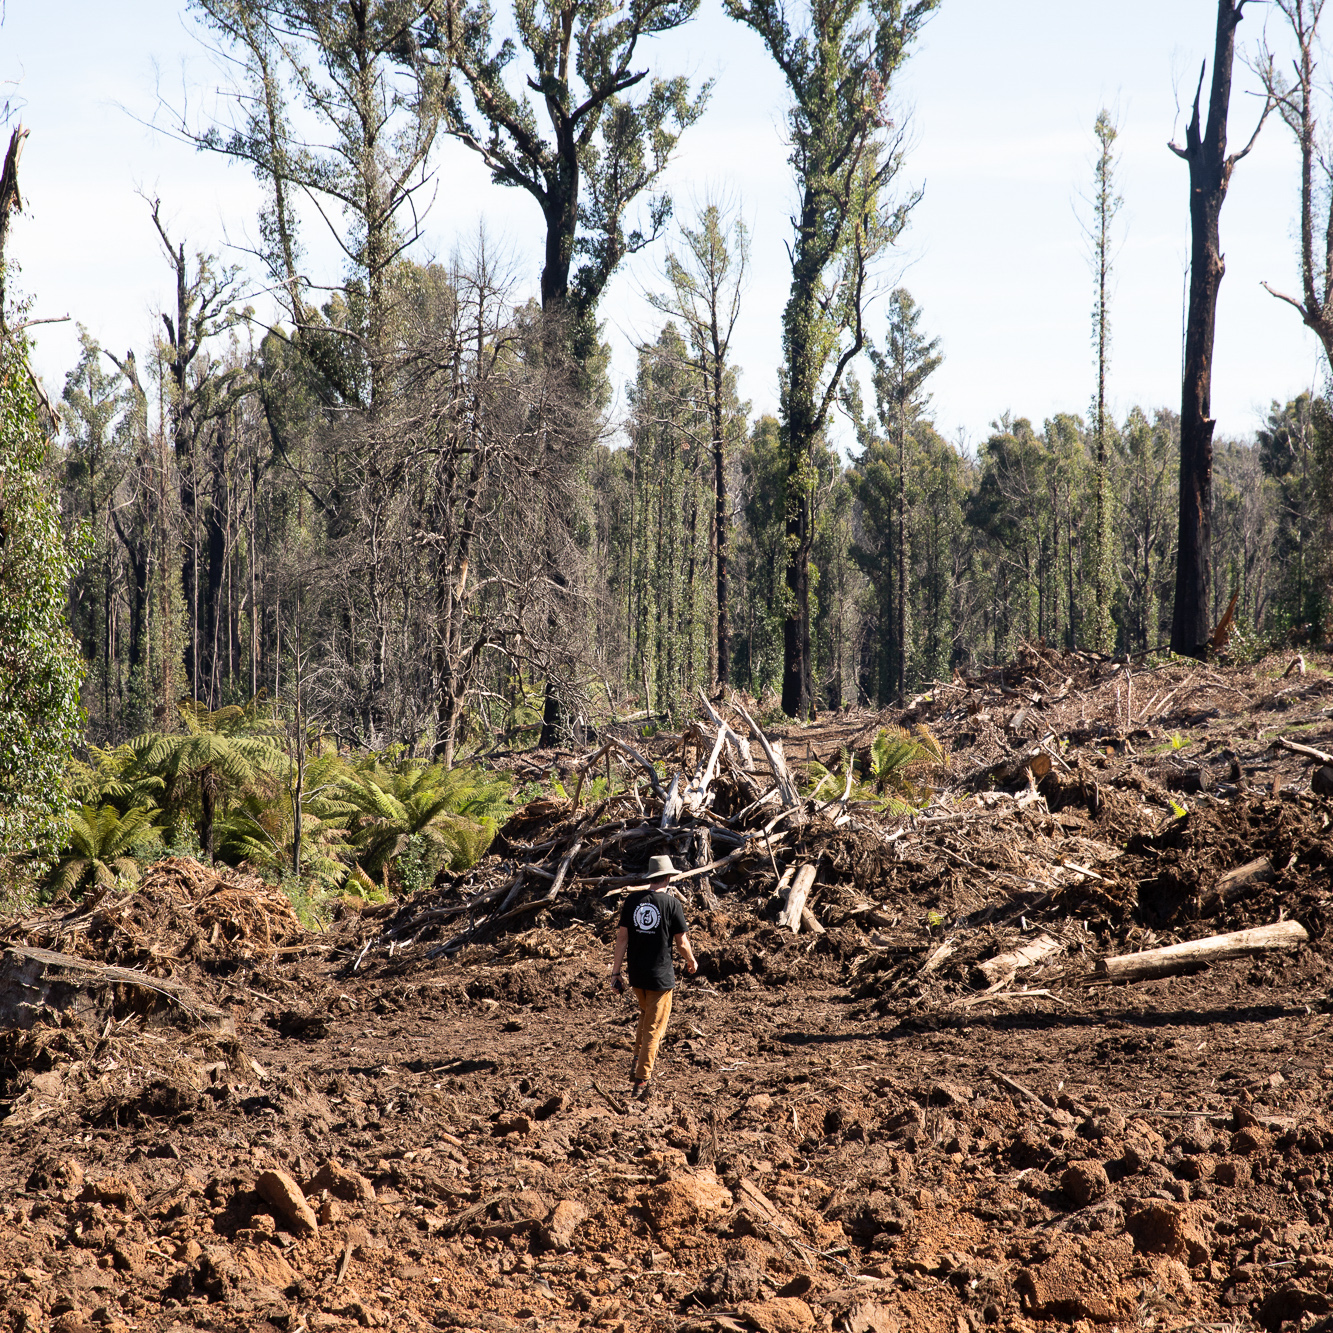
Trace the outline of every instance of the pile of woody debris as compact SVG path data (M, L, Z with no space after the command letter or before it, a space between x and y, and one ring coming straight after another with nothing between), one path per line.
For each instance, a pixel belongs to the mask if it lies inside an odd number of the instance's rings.
M725 935L766 927L815 960L826 958L857 995L881 1007L1060 1002L1060 987L1167 976L1228 958L1288 949L1323 935L1333 850L1320 775L1333 758L1315 746L1255 730L1253 717L1278 714L1286 730L1333 695L1333 678L1302 672L1295 679L1178 661L1143 669L1086 654L1031 649L1007 668L938 684L899 713L830 719L821 726L766 733L740 698L703 709L681 734L649 740L603 732L601 745L571 766L572 796L535 802L517 812L484 862L420 895L362 912L345 947L349 970L402 972L512 946L514 938L580 923L605 935L618 897L641 880L650 856L669 854L679 869L670 887ZM876 797L859 787L877 731L914 726L922 743L913 803ZM621 793L582 807L581 793L601 773L608 791L618 768L633 775ZM1228 703L1250 734L1227 734ZM1290 782L1313 762L1314 779Z

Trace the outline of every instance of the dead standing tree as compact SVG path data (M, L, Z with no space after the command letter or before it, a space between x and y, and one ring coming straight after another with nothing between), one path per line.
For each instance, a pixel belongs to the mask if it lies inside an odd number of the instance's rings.
M578 660L577 615L566 614L583 582L576 537L580 467L596 426L579 384L580 370L537 313L516 309L507 283L482 248L472 264L424 275L414 323L405 326L404 341L415 350L402 369L402 387L376 412L351 419L342 443L346 530L335 537L331 555L311 560L311 592L336 607L347 630L329 641L321 690L332 711L356 720L362 736L411 744L426 734L436 757L451 766L466 709L515 666L548 675L554 659ZM553 585L549 569L553 555L572 575L573 592Z
M1328 141L1321 139L1315 53L1324 0L1277 0L1277 6L1287 21L1296 49L1290 82L1280 73L1273 52L1265 45L1258 68L1265 90L1298 145L1301 158L1299 240L1301 294L1297 298L1276 290L1266 282L1261 284L1276 298L1292 306L1319 340L1333 368L1333 203L1329 202L1328 187L1333 178L1333 164L1328 155ZM1318 217L1322 201L1328 211L1324 218ZM1317 250L1315 233L1322 232Z
M1190 176L1191 262L1181 413L1179 523L1176 582L1171 641L1173 652L1202 657L1209 638L1209 594L1211 558L1212 442L1215 421L1210 416L1211 376L1218 293L1225 268L1220 248L1220 214L1235 165L1251 151L1272 104L1269 100L1250 140L1240 152L1227 155L1227 124L1235 48L1235 35L1246 0L1219 0L1207 125L1201 125L1200 100L1207 61L1203 64L1183 147L1172 142L1167 146L1188 164Z

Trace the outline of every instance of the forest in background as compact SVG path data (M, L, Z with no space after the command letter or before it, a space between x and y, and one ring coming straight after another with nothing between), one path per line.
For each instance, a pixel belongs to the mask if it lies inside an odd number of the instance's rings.
M305 763L339 764L338 798L442 775L482 749L584 740L605 716L677 719L704 692L735 685L799 718L820 710L900 702L956 668L1006 660L1025 641L1117 654L1203 650L1205 633L1179 628L1181 532L1193 496L1204 495L1197 621L1232 621L1231 654L1326 637L1333 512L1333 426L1321 395L1275 404L1255 440L1212 440L1206 402L1212 337L1196 345L1192 289L1182 413L1148 403L1113 421L1106 407L1118 184L1114 120L1099 116L1088 220L1093 304L1088 412L1034 423L1004 403L975 456L937 433L929 400L940 345L908 289L871 300L915 205L892 83L937 0L812 0L798 27L769 0L727 0L730 16L757 32L785 77L795 196L780 416L751 414L728 345L746 289L748 242L738 205L714 199L678 218L659 185L676 144L702 112L709 86L641 73L644 43L691 20L698 0L517 6L512 36L487 5L441 0L194 0L191 11L236 73L228 120L162 127L255 171L266 197L246 269L173 232L157 199L144 201L177 293L150 345L121 355L87 337L57 399L32 406L73 562L64 609L85 670L80 699L93 762L77 780L87 829L106 805L177 841L181 809L211 854L212 804L279 803L263 857L232 839L230 858L300 866ZM1322 2L1279 0L1296 59L1263 51L1270 113L1302 146L1301 292L1288 300L1327 348L1333 345L1326 194L1315 78ZM481 155L498 186L527 191L546 241L540 281L498 268L483 231L444 264L415 263L437 145L448 137ZM1243 3L1220 0L1207 106L1202 77L1181 157L1211 181L1213 251L1195 249L1198 281L1221 282L1215 218L1240 153L1225 154L1230 71ZM651 247L661 253L660 332L644 345L618 417L597 317L599 296L626 257ZM189 759L175 788L166 773L168 738L269 744L272 793L230 760ZM340 272L311 272L302 236L324 226L344 257ZM3 373L21 376L25 308L10 293ZM371 816L331 806L321 814L350 847ZM258 276L280 305L272 320L242 297ZM856 445L845 458L832 444L836 420L850 422ZM449 814L487 806L464 782ZM420 833L400 816L390 861Z

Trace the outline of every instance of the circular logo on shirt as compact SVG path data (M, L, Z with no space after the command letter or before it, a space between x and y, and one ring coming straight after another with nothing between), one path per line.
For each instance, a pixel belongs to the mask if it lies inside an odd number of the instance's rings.
M633 914L633 920L637 930L646 933L656 930L660 923L661 917L660 911L656 904L650 901L644 901L635 910Z

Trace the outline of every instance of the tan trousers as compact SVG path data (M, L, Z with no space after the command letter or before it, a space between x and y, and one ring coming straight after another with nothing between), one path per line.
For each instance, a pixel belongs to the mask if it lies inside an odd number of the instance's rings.
M639 1003L640 1013L635 1042L634 1080L645 1081L651 1078L659 1046L666 1030L672 1006L672 990L655 991L634 987L634 993Z

